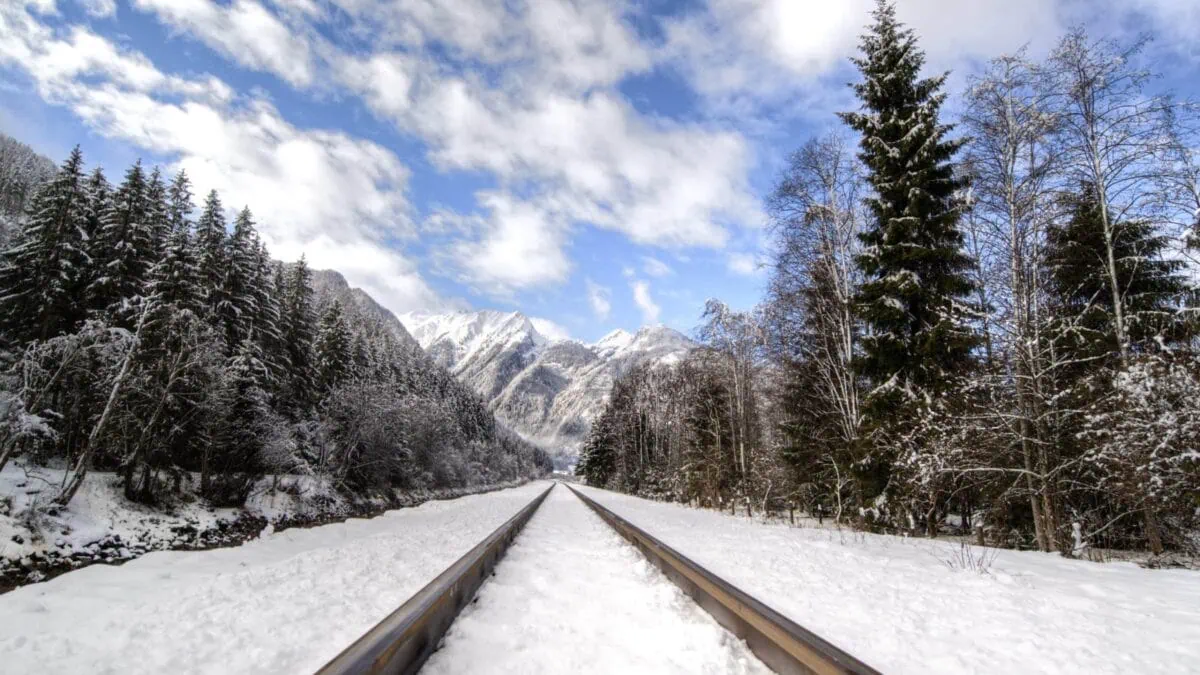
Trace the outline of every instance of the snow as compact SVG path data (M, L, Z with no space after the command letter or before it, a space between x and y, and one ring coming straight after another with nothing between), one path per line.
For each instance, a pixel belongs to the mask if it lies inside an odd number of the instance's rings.
M563 486L555 487L475 599L450 628L442 648L431 657L422 672L427 675L459 673L770 673L742 642L721 627Z
M518 312L484 311L437 314L418 312L399 316L423 349L437 363L449 369L458 379L484 397L500 420L526 438L548 450L561 467L572 462L590 426L605 405L614 379L641 363L670 364L678 362L695 345L682 334L663 325L642 327L636 334L617 329L591 345L573 340L550 340L538 332L535 321Z
M764 522L586 488L589 495L715 573L876 668L889 673L979 673L1024 672L1055 673L1195 672L1200 661L1200 573L1182 570L1147 570L1130 563L1093 563L1065 559L1053 554L988 549L995 558L986 574L951 567L948 561L961 557L961 544ZM983 550L970 551L976 559Z
M605 356L610 356L611 354L624 349L630 345L634 339L634 335L623 329L617 329L605 335L592 346L601 354Z
M64 483L64 470L40 467L27 467L15 460L0 472L0 494L5 500L0 506L0 562L18 560L34 554L53 554L64 557L93 554L102 558L118 558L117 551L99 551L101 542L118 540L141 549L166 548L190 540L181 528L193 532L212 530L221 522L232 523L238 515L234 509L207 509L194 502L180 505L167 513L129 502L122 495L117 474L109 472L90 472L70 505L55 515L48 515L39 508L48 505Z
M121 566L95 565L0 595L0 661L5 672L236 673L313 672L385 616L548 486L545 481L517 488L392 511L370 520L356 519L333 525L271 533L239 547L199 552L155 552Z

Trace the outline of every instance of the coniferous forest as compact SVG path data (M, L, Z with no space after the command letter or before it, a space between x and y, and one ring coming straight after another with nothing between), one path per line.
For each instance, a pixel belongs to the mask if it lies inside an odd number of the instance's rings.
M700 347L678 365L636 369L620 380L586 444L577 470L593 484L664 499L749 512L798 509L872 531L968 535L982 543L1083 555L1098 549L1198 553L1200 543L1200 347L1196 312L1200 246L1200 138L1195 105L1157 92L1154 71L1143 70L1145 42L1119 43L1073 30L1042 60L1021 53L996 58L952 95L947 73L927 75L919 37L896 20L893 4L881 0L861 40L853 91L860 106L830 121L831 133L809 139L792 154L767 204L774 225L766 297L755 311L739 312L711 299L696 334Z
M351 498L385 495L387 490L488 485L548 472L549 457L500 426L479 397L430 360L406 333L330 293L319 293L305 260L288 265L272 260L248 207L227 223L228 207L214 191L197 200L185 172L171 176L137 163L112 180L101 167L87 167L78 147L57 167L14 139L0 136L0 407L0 469L19 456L26 463L64 469L51 503L69 505L90 470L115 473L128 499L150 505L167 505L186 488L216 506L240 506L263 476L287 474L321 478Z

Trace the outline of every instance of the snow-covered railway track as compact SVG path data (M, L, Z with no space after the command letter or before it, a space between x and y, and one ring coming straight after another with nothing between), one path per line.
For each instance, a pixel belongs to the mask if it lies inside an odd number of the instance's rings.
M443 635L493 570L508 548L555 486L551 485L525 507L408 600L399 608L339 654L319 671L319 675L380 674L416 673L436 648Z
M778 673L876 673L870 667L761 603L573 488L578 501L565 494L549 498L552 503L514 547L513 560L496 571L497 579L482 590L478 604L456 621L517 536L549 495L549 489L322 669L318 675L353 673L416 673L443 642L443 647L426 670L441 672L528 672L572 667L554 661L555 642L574 642L571 624L579 624L605 651L589 656L571 655L589 667L689 672L762 672L766 666ZM600 664L597 655L627 652L625 662ZM678 587L678 591L648 566L647 561ZM558 607L564 594L571 598L568 608ZM731 640L721 626L744 642ZM641 555L622 542L624 537ZM714 624L696 606L710 614ZM673 650L681 656L661 654ZM557 665L546 669L545 660Z
M753 653L775 672L782 675L803 674L872 674L878 671L729 583L577 490L569 489L622 536L637 548L656 566L720 624L747 643Z

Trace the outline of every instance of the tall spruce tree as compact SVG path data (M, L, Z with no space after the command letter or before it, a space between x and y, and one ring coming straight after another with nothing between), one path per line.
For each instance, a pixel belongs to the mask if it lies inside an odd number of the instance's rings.
M322 393L327 393L333 388L340 384L350 375L353 365L352 339L344 317L341 303L335 299L328 306L322 316L318 332L316 348L318 379Z
M312 275L303 256L292 268L288 279L284 307L283 332L289 367L288 395L286 401L289 413L296 419L308 413L318 398L315 358L315 329L316 319L313 301Z
M234 506L243 504L254 481L262 472L262 452L270 430L271 411L263 384L268 374L254 339L246 338L226 366L226 380L221 393L221 405L223 416L219 421L212 449L202 471L202 483L209 499L216 504Z
M152 220L163 206L152 204L148 180L139 160L126 173L124 180L115 193L107 211L103 216L96 249L99 262L89 295L93 309L104 314L120 326L131 327L135 321L132 303L146 294L150 271L160 255Z
M252 319L252 328L259 341L264 361L270 375L268 391L276 397L282 392L288 371L288 357L283 335L281 302L283 296L277 292L282 275L281 266L273 262L264 243L258 240L255 251L254 276L250 286L254 302L255 310Z
M251 333L257 310L253 286L257 276L258 266L257 253L258 241L252 214L248 208L243 208L236 218L233 232L227 241L225 256L226 264L221 301L217 309L226 337L226 341L232 354Z
M893 3L880 0L873 14L874 23L861 40L862 57L854 60L865 79L853 87L864 109L839 116L862 135L860 155L875 193L867 202L872 218L861 238L866 246L857 261L866 278L856 298L857 312L871 330L863 338L863 355L858 368L877 388L867 407L876 416L887 416L894 408L898 391L939 392L954 373L963 371L978 340L969 325L971 311L967 300L974 288L968 274L972 262L962 251L964 238L958 227L962 208L956 195L967 185L955 172L951 161L964 142L947 138L952 126L941 123L938 116L946 95L940 91L947 75L924 79L918 77L925 60L914 33L897 21Z
M113 190L102 168L97 166L86 179L84 189L86 198L84 214L83 229L86 250L88 254L87 266L78 277L76 283L76 296L85 306L85 312L96 309L90 295L93 285L102 273L101 267L103 262L101 235L104 216L111 210Z
M1113 249L1121 297L1114 298L1106 267L1107 251L1098 195L1094 185L1084 183L1078 194L1070 196L1071 217L1064 225L1050 228L1047 234L1047 260L1050 273L1050 291L1056 303L1060 327L1071 332L1071 339L1065 342L1079 366L1075 371L1090 371L1101 365L1114 365L1120 354L1114 308L1119 299L1124 308L1127 338L1136 353L1160 340L1174 341L1185 335L1186 327L1177 305L1189 289L1182 275L1183 261L1163 257L1170 242L1149 223L1140 221L1114 223Z
M195 207L193 197L190 180L185 170L181 169L173 179L167 190L167 219L169 231L190 230L190 216Z
M199 281L204 296L205 306L205 317L215 329L221 325L218 312L224 298L224 285L227 260L226 249L227 236L224 209L217 192L213 190L207 195L201 215L196 223L194 240Z
M0 256L0 321L6 338L20 343L53 337L73 330L84 318L78 298L78 282L89 264L85 227L87 203L82 171L83 160L81 151L76 146L53 179L36 193L29 210L29 218L6 250Z
M167 245L170 229L170 211L168 186L164 183L160 169L156 166L152 171L147 182L147 223L153 242L156 257L160 257Z

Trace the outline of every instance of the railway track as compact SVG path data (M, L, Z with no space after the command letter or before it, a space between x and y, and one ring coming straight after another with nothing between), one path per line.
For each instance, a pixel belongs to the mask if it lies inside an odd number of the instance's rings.
M635 547L721 625L741 639L763 663L779 674L871 674L877 671L709 571L574 488L565 486L614 530ZM467 606L520 532L555 486L550 487L396 610L318 671L318 675L415 673L419 671L463 608Z

